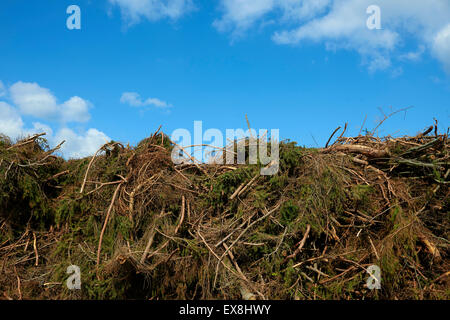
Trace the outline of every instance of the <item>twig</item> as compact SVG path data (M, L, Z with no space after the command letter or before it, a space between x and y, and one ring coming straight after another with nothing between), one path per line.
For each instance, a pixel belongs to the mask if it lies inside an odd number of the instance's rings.
M230 259L233 263L237 271L245 280L248 284L250 282L244 274L241 269L237 263L231 250L228 250L228 255ZM241 283L241 293L244 300L256 300L256 296L252 293ZM227 245L223 243L224 248L227 250L229 249Z
M184 154L186 154L196 167L207 176L209 177L208 173L197 163L200 162L188 153L187 152L184 148L174 142L171 142L176 146L181 150L182 150Z
M285 229L281 238L274 251L269 254L266 255L269 256L270 256L276 253L279 249L284 240L284 238L287 232L288 228L289 227L285 227Z
M341 126L339 126L339 127L335 129L329 138L325 146L325 148L327 148L332 138L336 133L337 131L341 129Z
M438 282L444 278L450 276L450 271L449 271L445 272L445 273L441 275L437 278L434 280L432 281L434 282Z
M33 245L35 256L35 266L38 266L39 258L38 252L37 249L36 240L36 236L34 232L33 233Z
M250 281L244 276L244 277L240 274L235 271L222 261L223 257L222 258L217 255L208 244L205 239L201 234L199 229L198 228L197 233L203 242L210 252L217 258L219 263L222 263L223 266L234 275L239 278L249 283L249 285L251 285ZM261 297L264 301L265 299L265 297L260 293L256 290L255 290ZM227 252L231 247L226 251L227 254Z
M71 170L67 170L62 172L61 172L54 175L46 180L47 181L53 180L63 175L65 175L71 172L69 171Z
M81 195L83 193L86 182L90 168L92 165L97 155L97 154L109 143L105 144L98 149L92 157L88 165L88 167L85 173L84 179L80 190Z
M153 243L154 237L156 233L155 234L154 228L151 232L150 236L143 254L140 260L141 265L142 264L144 263L146 259L151 246Z
M16 269L15 265L14 267L14 271L16 275L17 279L17 287L19 298L17 299L22 300L21 283L21 281Z
M306 266L306 268L315 272L318 273L318 274L323 276L329 278L330 276L324 273L318 269L314 266L313 267L309 266Z
M103 227L100 235L97 253L97 262L96 260L97 271L98 273L98 267L100 262L100 258L101 248L104 232L105 232L112 209L119 190L122 185L122 183L120 183L117 187L114 193L109 207L107 213Z
M281 204L277 204L271 211L269 211L263 216L253 222L246 227L241 233L234 241L226 251L222 254L221 259L228 253L229 249L231 249L240 238L254 225L260 221L264 219L271 214L276 210L277 210L280 205Z
M24 142L17 144L11 146L6 149L6 150L10 150L14 148L23 146L33 142L38 138L42 136L46 135L46 133L41 133L39 134L35 134L34 136L27 138Z
M183 222L185 215L185 197L183 194L182 199L181 216L180 220L178 224L175 229L174 233L175 235L178 231Z
M400 112L404 111L406 112L407 110L412 108L412 106L409 107L400 109L389 114L390 115L385 115L384 117L374 129L372 130L371 135L373 136L377 129L388 119L394 115Z
M434 127L432 126L431 126L424 131L424 132L419 134L418 137L422 137L427 135L428 134L432 131Z
M348 123L346 122L343 130L341 134L337 139L338 140L342 138L345 133L347 129Z
M374 245L370 236L369 235L369 240L373 250L378 261L380 260L380 258L377 251L375 246Z
M358 136L360 136L363 129L365 123L367 119L367 114L366 114L362 124L360 128L360 130L358 134Z
M248 130L249 130L250 138L253 138L252 132L249 120L247 114L245 114L245 116L247 124Z
M288 256L284 259L283 264L287 262L287 261L296 257L297 255L302 249L305 244L305 243L310 231L310 226L308 223L306 231L302 239L298 245L297 249L292 254Z
M94 189L85 194L85 196L86 196L93 193L97 191L103 187L108 185L112 185L121 183L125 182L123 180L119 180L117 181L102 183L100 183L100 185Z
M260 176L259 172L256 176L251 179L248 183L244 183L239 186L234 193L230 196L230 200L232 200L237 196L238 196L244 192L249 186L253 184L256 179Z

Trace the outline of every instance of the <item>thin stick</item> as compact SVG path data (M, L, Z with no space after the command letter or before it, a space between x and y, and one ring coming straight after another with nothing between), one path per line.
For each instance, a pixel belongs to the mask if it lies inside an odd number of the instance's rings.
M306 231L303 237L296 250L292 254L288 256L284 259L283 263L285 263L289 260L295 258L297 255L302 249L305 244L305 243L310 231L310 226L308 223Z
M335 129L329 138L325 146L325 148L327 148L332 138L336 133L337 131L341 129L341 126L339 126L339 127Z
M344 129L343 130L341 134L337 139L338 140L342 138L345 133L347 129L348 123L345 123Z
M244 282L250 283L250 282L241 269L237 263L231 250L227 252L230 259L233 263L237 271L237 272L246 280L241 282L241 293L243 297L244 300L256 300L256 299L255 295L248 290L244 285ZM224 248L227 250L229 249L227 245L223 243Z
M16 266L14 266L14 270L17 278L17 287L19 296L19 300L22 300L21 283L21 281L16 269Z
M33 142L34 141L39 137L46 135L46 133L41 133L39 134L35 134L34 136L27 138L24 142L10 146L7 150L10 150L14 148L23 146Z
M367 114L366 114L362 124L360 128L360 130L358 134L358 136L360 136L363 129L365 123L367 119Z
M92 165L94 161L94 160L99 152L104 148L106 144L105 144L97 150L91 159L88 165L82 185L80 191L81 195L83 193L86 182L90 168Z
M122 183L120 183L117 187L114 193L109 207L107 213L103 227L100 235L97 253L97 259L96 263L97 267L97 271L98 271L98 267L100 262L100 258L101 248L104 232L105 232L112 209L119 190L122 185Z
M251 184L253 184L256 179L260 176L259 173L256 176L251 179L248 183L244 183L240 185L230 197L230 200L232 200L237 196L238 196L244 192Z
M377 260L380 260L380 258L376 249L376 248L373 243L371 238L370 237L369 235L369 240L374 252L376 256Z
M34 232L33 233L33 245L35 256L35 266L38 266L39 261L39 257L37 249L36 240L36 236Z
M192 156L182 147L174 142L172 142L173 144L183 151L184 154L186 154L196 167L201 171L207 176L209 177L208 173L199 165L200 161L196 159L196 158Z
M154 239L155 233L155 232L156 231L152 230L147 244L143 254L141 258L140 262L142 265L145 261L147 257L149 251Z
M181 216L180 220L178 224L175 229L174 234L176 234L181 226L183 222L185 214L185 197L183 194L182 199Z
M386 116L386 114L384 117L374 129L372 130L371 135L373 135L380 126L388 119L394 115L400 112L404 111L406 112L407 110L412 108L412 106L405 108L403 108L393 112Z
M71 170L67 170L62 172L61 172L54 175L46 180L47 181L53 180L63 175L65 175L71 172L69 171Z
M197 233L203 242L210 252L219 260L218 263L222 263L223 266L234 275L239 278L247 282L248 282L249 285L252 286L250 281L244 276L238 273L231 268L225 263L222 260L223 256L222 258L217 255L208 244L205 239L201 234L198 228ZM265 300L265 298L261 293L256 290L255 290L262 299ZM227 252L231 247L226 251L227 254Z
M252 132L249 120L247 114L245 114L245 116L249 132L251 138L253 138Z
M313 267L309 266L306 266L307 269L314 271L319 275L329 278L330 276L324 273L318 269L314 266Z
M220 259L224 259L223 258L228 252L236 243L253 225L264 219L271 214L276 210L277 210L280 205L281 204L277 204L271 211L269 211L263 216L253 222L246 227L241 233L234 241L230 246L222 255Z
M97 191L103 187L107 185L112 185L120 183L123 183L123 180L119 180L117 181L102 183L100 183L100 185L94 189L85 194L85 196L86 196L93 193Z

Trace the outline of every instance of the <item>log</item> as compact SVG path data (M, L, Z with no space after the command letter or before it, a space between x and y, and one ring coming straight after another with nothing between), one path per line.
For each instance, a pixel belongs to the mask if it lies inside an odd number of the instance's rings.
M347 153L355 153L364 155L370 158L380 158L389 157L390 155L388 149L381 150L372 148L362 145L336 145L338 146L333 146L329 148L320 149L319 152L323 153L327 153L331 151L335 151Z

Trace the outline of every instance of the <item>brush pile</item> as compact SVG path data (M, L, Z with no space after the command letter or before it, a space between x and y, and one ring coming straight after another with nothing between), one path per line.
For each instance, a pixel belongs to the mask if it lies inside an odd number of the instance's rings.
M437 128L432 127L417 136L397 138L378 138L371 134L349 138L341 135L333 144L322 149L305 148L288 141L280 142L279 172L272 176L260 176L261 165L202 164L191 160L175 166L170 156L174 145L167 136L158 131L133 148L113 141L105 145L92 157L66 161L54 154L58 147L50 150L40 134L13 144L7 137L0 138L0 299L357 299L450 299L450 266L449 259L450 230L449 147L448 134L438 134ZM67 267L77 265L81 272L81 290L69 290L66 284L68 278ZM379 266L381 280L380 289L373 289L372 284L377 283L369 272Z

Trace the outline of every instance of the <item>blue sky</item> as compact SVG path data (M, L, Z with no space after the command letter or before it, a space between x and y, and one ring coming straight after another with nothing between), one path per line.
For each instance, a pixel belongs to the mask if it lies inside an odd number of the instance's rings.
M162 125L167 134L178 128L193 130L193 120L202 120L204 129L246 128L245 113L249 116L253 128L280 129L280 136L308 146L323 146L331 133L338 126L349 122L349 134L357 134L367 114L365 127L373 128L383 112L413 106L413 108L390 119L380 129L379 134L414 134L439 119L442 132L450 125L450 3L446 0L415 1L393 0L368 1L364 0L214 0L102 0L50 1L2 0L0 4L0 131L14 137L46 129L51 144L56 144L63 139L67 140L64 152L67 157L85 156L91 154L108 139L135 144ZM81 10L81 30L70 30L66 28L67 6L77 4ZM368 5L377 3L380 7L382 29L369 30L366 25Z

